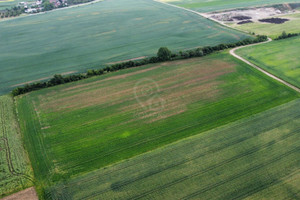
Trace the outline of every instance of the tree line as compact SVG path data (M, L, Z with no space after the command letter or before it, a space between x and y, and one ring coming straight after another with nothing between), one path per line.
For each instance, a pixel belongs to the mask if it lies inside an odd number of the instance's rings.
M297 36L300 36L300 33L289 33L287 34L284 30L281 35L274 39L274 40L278 40L285 39Z
M156 56L134 61L130 61L114 64L109 66L105 66L100 69L89 69L86 73L70 75L63 76L58 74L54 75L54 77L47 81L34 83L25 85L21 87L16 88L12 91L12 95L16 96L40 89L77 81L92 77L101 75L120 70L135 67L156 63L167 61L171 61L205 56L213 53L219 51L231 48L267 41L268 37L263 35L260 35L255 38L249 38L238 42L226 44L222 44L215 46L206 46L206 47L172 53L167 47L161 47L158 51Z
M0 17L2 18L15 17L21 15L24 11L24 7L16 6L10 9L5 9L4 11L0 11Z

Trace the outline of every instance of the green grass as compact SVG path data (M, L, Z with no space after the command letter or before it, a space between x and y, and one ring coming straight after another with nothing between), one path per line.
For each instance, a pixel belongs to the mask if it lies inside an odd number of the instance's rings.
M33 175L27 154L24 150L18 122L15 113L13 99L9 96L0 96L0 198L7 195L20 190L24 189L33 185L32 180Z
M183 199L300 199L300 191L300 100L296 100L243 120L238 121L223 127L197 135L167 146L106 168L98 170L83 176L78 177L66 183L58 185L48 190L48 198L61 199Z
M293 14L284 16L280 16L280 17L289 19L291 20L282 24L270 24L257 22L240 25L233 25L233 28L239 29L245 31L251 32L255 32L256 34L267 35L273 39L277 37L282 34L283 31L286 31L288 33L300 33L300 13L296 13L298 14Z
M125 60L145 56L154 55L161 46L165 46L174 51L209 45L216 45L222 43L230 43L244 39L250 36L235 30L229 29L193 13L148 0L108 0L99 3L67 9L44 13L39 15L26 17L0 22L0 38L6 38L0 41L0 94L11 91L13 87L19 84L52 76L57 73L80 72L90 68L97 68L106 63Z
M300 2L299 0L263 0L265 1L257 0L161 0L170 3L172 3L179 6L191 9L201 12L208 12L232 9L250 7L255 7L259 6L276 4L285 3L293 3Z
M299 41L300 43L300 37L294 37L288 39L276 41L266 44L244 48L237 51L237 55L238 54L264 69L275 75L300 88L300 68L299 64L300 60L299 54L300 50Z
M299 97L297 93L267 77L224 52L201 58L152 65L124 70L74 83L63 85L34 92L17 98L17 106L19 114L21 128L25 136L25 143L30 155L38 185L40 190L58 181L67 180L73 176L95 170L154 149L189 136L195 135L287 102Z

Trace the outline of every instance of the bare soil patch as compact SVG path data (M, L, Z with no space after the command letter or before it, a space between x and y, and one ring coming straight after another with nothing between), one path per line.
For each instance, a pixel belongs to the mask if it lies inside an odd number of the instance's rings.
M279 18L270 18L266 19L261 19L258 21L268 23L278 24L282 24L288 21L289 21L289 19Z
M26 189L11 195L6 197L0 200L38 200L38 197L36 192L34 188L35 187L31 187L31 188Z
M232 24L232 23L240 25L248 23L257 22L266 23L281 24L290 20L286 19L282 19L278 17L281 16L298 12L296 9L299 6L292 4L278 4L280 5L276 5L269 7L261 7L245 9L238 9L221 12L215 12L208 14L208 17L213 19L224 23L228 23Z
M247 20L239 22L236 24L242 25L243 24L252 23L254 22L250 20Z
M253 18L249 16L235 16L231 18L241 21L242 20L248 20Z

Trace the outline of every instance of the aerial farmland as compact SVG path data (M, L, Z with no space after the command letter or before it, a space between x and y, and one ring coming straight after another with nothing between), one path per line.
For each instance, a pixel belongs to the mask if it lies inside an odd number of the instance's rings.
M271 1L246 0L114 0L22 1L0 1L0 195L1 200L19 199L42 200L97 199L105 200L118 199L154 199L158 200L195 199L300 199L300 64L300 30L299 26L300 1L275 0Z
M235 30L229 29L195 14L168 6L157 2L144 0L116 0L99 2L95 4L41 14L36 16L29 16L0 22L0 37L7 40L0 40L0 59L1 77L0 93L7 93L13 88L26 83L47 79L56 73L62 73L66 74L83 72L91 68L98 68L108 63L154 55L159 47L166 46L175 51L239 41L249 37L244 33Z

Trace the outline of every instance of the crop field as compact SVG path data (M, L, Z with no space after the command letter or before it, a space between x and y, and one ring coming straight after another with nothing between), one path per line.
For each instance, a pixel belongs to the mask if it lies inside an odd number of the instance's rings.
M263 0L265 1L257 0L159 0L161 1L174 4L182 7L194 10L205 13L206 12L210 12L217 11L234 9L238 8L255 7L259 6L276 4L285 3L295 3L300 2L299 0Z
M106 166L162 146L189 136L195 135L200 133L293 100L299 96L296 92L274 81L224 52L201 58L170 62L129 69L82 81L37 91L17 98L17 108L19 113L21 129L25 136L25 144L29 152L38 185L44 188L59 181L68 180L72 177Z
M300 59L299 55L300 49L299 45L300 41L300 37L295 37L287 39L284 40L274 41L270 43L257 46L249 47L238 50L237 53L243 57L247 59L253 63L286 81L300 88L300 65L299 67Z
M300 191L300 99L291 102L256 115L210 131L180 141L167 146L106 168L98 170L83 176L78 177L64 184L60 184L48 190L48 198L59 199L254 199L300 199Z
M275 38L282 34L283 31L286 31L288 33L300 33L300 13L296 13L298 14L293 14L282 16L279 17L282 18L288 19L291 21L288 21L282 24L277 24L263 23L257 22L240 25L232 25L233 27L234 28L250 32L255 32L256 34L267 35L272 38Z
M10 96L0 96L0 198L9 194L15 192L19 190L24 189L33 185L33 183L31 182L33 174L30 166L27 154L24 150L22 140L18 123L15 114L13 100Z
M9 9L14 6L15 6L20 2L23 0L0 0L0 11L2 10Z
M57 73L68 73L81 72L91 68L99 68L102 64L147 56L153 56L161 46L166 46L170 49L176 51L197 47L235 42L250 37L241 32L226 28L216 23L206 19L196 14L149 0L108 0L89 5L49 12L33 16L24 17L0 22L0 38L6 38L0 41L0 93L7 93L20 84L24 84L30 81L46 79Z

